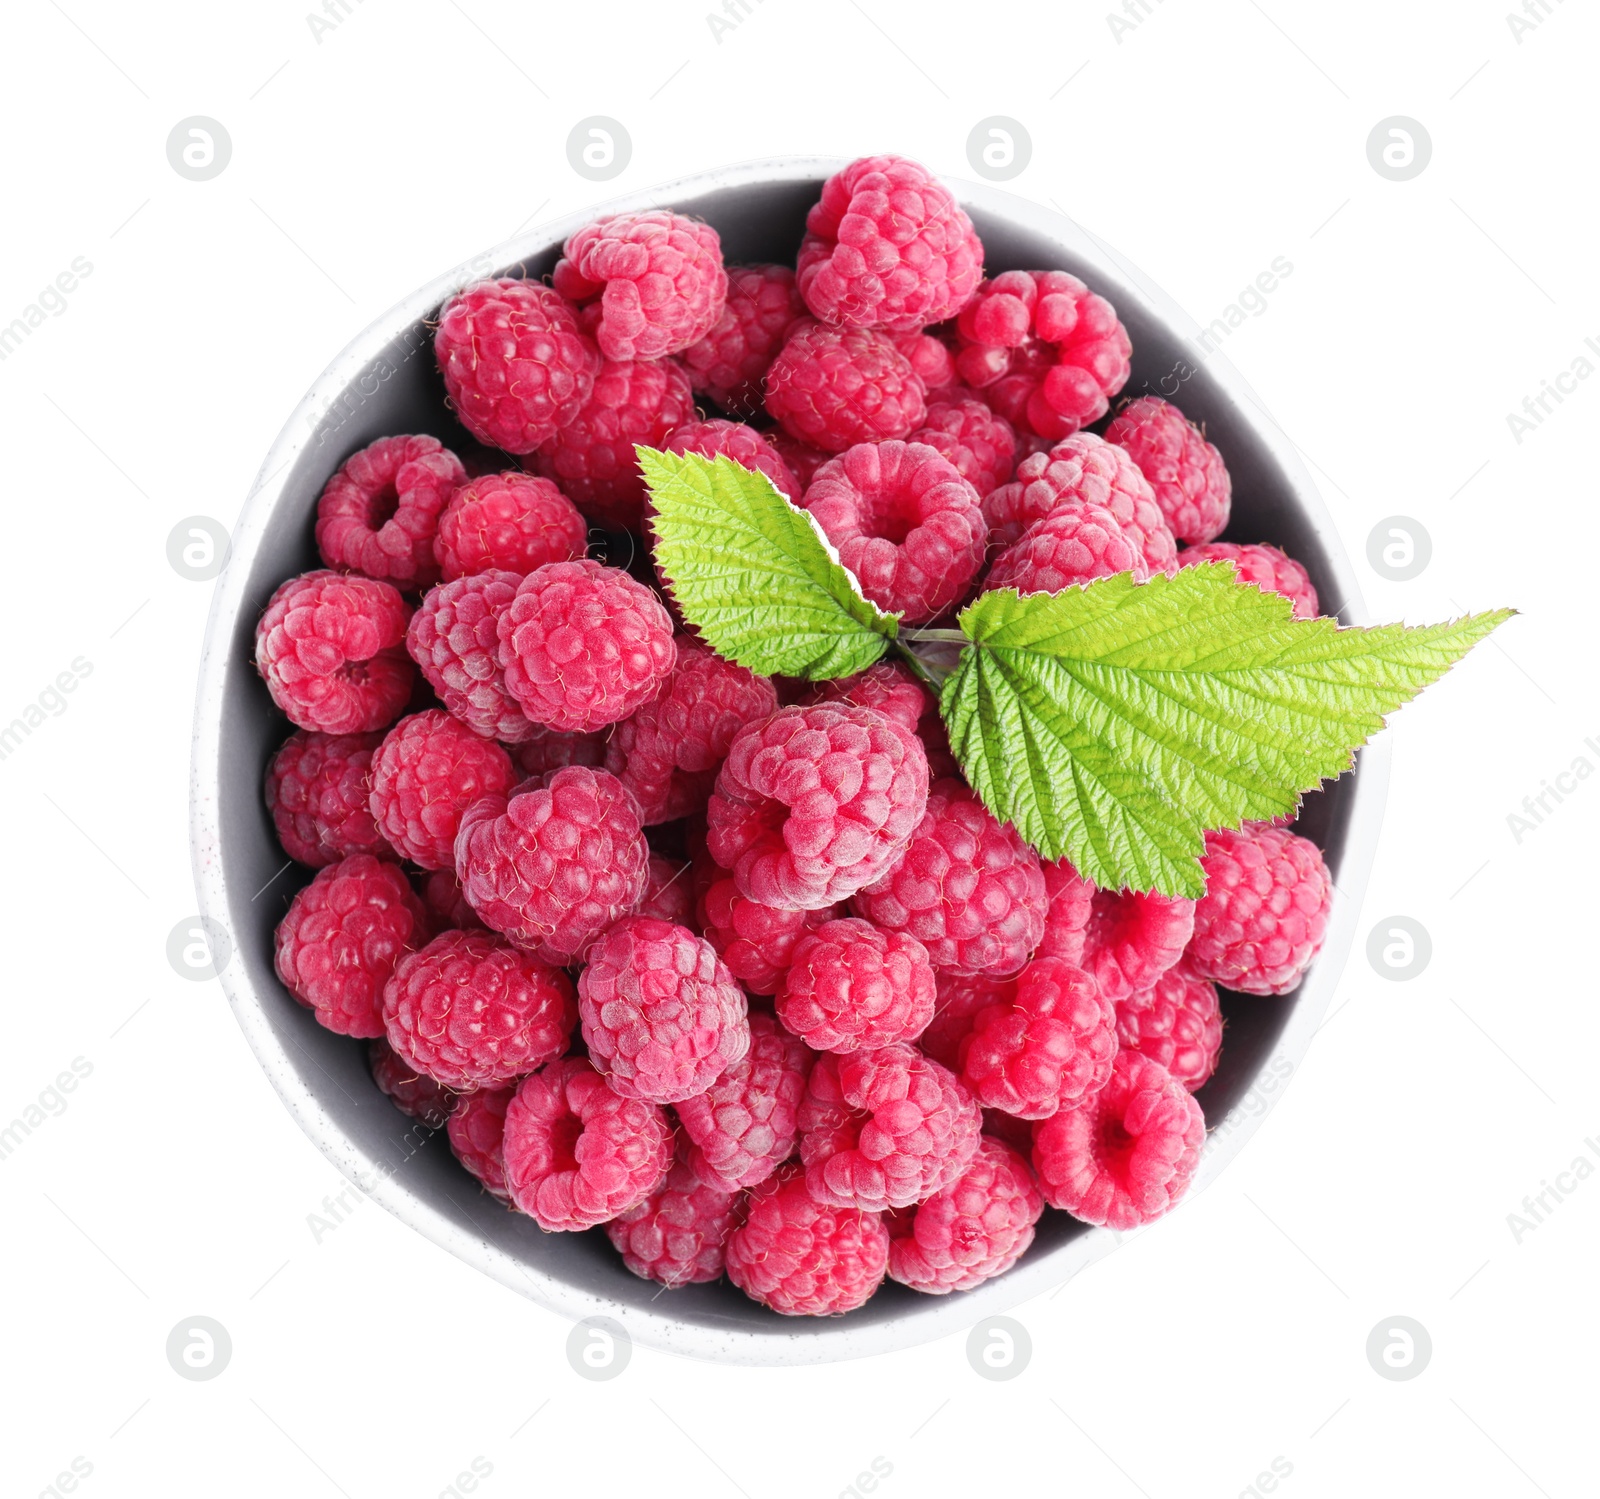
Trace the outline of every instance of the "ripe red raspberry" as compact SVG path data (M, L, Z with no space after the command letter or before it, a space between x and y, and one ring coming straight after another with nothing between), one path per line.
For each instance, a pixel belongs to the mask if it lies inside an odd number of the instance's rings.
M507 687L500 663L498 621L516 595L521 576L509 571L489 571L441 584L429 591L411 619L406 638L407 651L448 710L478 736L511 744L531 737L539 732Z
M1151 485L1166 521L1177 540L1192 543L1208 542L1225 530L1231 510L1231 479L1218 449L1171 404L1155 396L1141 396L1127 403L1113 418L1105 430L1105 440L1127 450Z
M1120 1052L1107 1085L1075 1107L1066 1107L1035 1127L1032 1160L1045 1201L1088 1223L1125 1231L1156 1219L1175 1206L1188 1189L1206 1135L1202 1110L1182 1085L1158 1063L1137 1052Z
M694 401L687 376L677 360L656 361L627 362L607 361L601 367L591 394L577 415L539 447L536 460L539 472L556 483L583 513L618 530L640 530L647 494L634 450L635 443L660 448L675 429L694 417Z
M548 562L574 560L586 554L588 526L574 505L550 480L516 470L479 476L455 490L441 516L432 548L445 581L502 570L521 576Z
M704 394L731 415L745 417L761 411L762 380L793 322L805 314L792 269L782 265L760 264L728 268L728 294L722 313L705 337L681 351L694 391Z
M393 852L372 818L369 803L371 759L383 736L379 733L334 735L298 730L279 748L268 767L265 780L265 801L284 852L300 863L319 868L358 852L383 856Z
M1053 440L1066 437L1103 416L1130 375L1131 344L1112 306L1075 277L1060 271L1009 271L982 284L957 321L961 344L956 360L958 374L1016 427Z
M501 1088L486 1088L461 1096L447 1123L447 1137L452 1151L461 1164L492 1195L505 1203L510 1200L504 1169L503 1141L506 1110L515 1092L514 1085Z
M905 624L925 623L962 597L984 558L986 528L977 492L948 460L923 444L887 441L858 443L818 470L805 494L805 506L839 552L843 565L855 574L865 595L887 611L901 613Z
M1207 832L1203 864L1207 891L1195 909L1193 939L1186 954L1187 964L1197 976L1236 991L1260 995L1285 995L1297 986L1325 939L1333 895L1332 881L1319 847L1285 828L1249 822L1242 829Z
M433 346L450 401L463 425L481 442L513 454L528 454L574 420L590 395L601 366L598 350L581 330L575 310L556 292L542 284L514 279L485 280L464 288L442 308Z
M1152 570L1163 569L1177 548L1168 535L1165 549L1159 543L1165 522L1150 485L1127 452L1090 433L1079 433L1020 461L1012 481L984 494L983 505L991 543L1009 548L1032 526L1059 508L1095 505L1110 510L1130 536L1137 529L1140 551L1147 552L1146 538L1155 538L1158 551L1145 559Z
M508 689L533 721L564 732L592 731L625 718L654 697L674 667L677 655L670 615L653 592L621 570L584 560L548 564L527 575L498 621L501 660Z
M936 1295L971 1289L1011 1268L1030 1247L1044 1204L1026 1159L1010 1146L985 1136L966 1170L952 1183L891 1224L889 1277L918 1291Z
M1091 882L1080 876L1069 862L1061 860L1043 864L1048 903L1044 935L1035 953L1035 957L1054 957L1081 966L1096 887Z
M749 1296L783 1315L830 1315L849 1311L864 1304L883 1282L889 1257L889 1233L880 1214L829 1205L813 1197L800 1167L788 1167L754 1188L746 1201L747 1220L732 1230L725 1247L727 1277Z
M716 879L699 898L697 914L702 931L737 980L751 993L772 995L781 987L795 945L807 933L838 914L834 904L815 911L774 908L740 894L733 877Z
M1019 593L1057 593L1066 588L1128 571L1136 583L1148 580L1149 570L1137 547L1109 510L1094 504L1057 510L1028 529L1019 541L998 556L984 583L985 591L1014 587Z
M776 996L776 1012L781 1022L814 1049L843 1054L917 1038L932 1019L935 1008L935 975L924 946L906 933L884 933L860 918L846 918L826 923L797 943L783 987Z
M877 709L915 733L932 704L932 696L906 665L898 661L882 660L862 672L848 677L831 679L813 684L806 693L805 701L809 704L837 703Z
M430 435L383 437L351 456L327 483L319 500L315 532L319 552L328 567L390 581L403 588L422 588L438 580L440 570L434 555L434 540L442 511L458 485L467 479L460 460Z
M464 723L441 710L431 709L407 716L390 731L373 757L370 807L379 829L402 856L429 870L453 867L455 841L463 813L483 796L507 796L516 779L508 754L500 745L476 735Z
M952 778L935 783L929 794L924 815L901 861L852 900L852 910L887 931L906 931L923 942L936 969L1004 977L1021 969L1041 940L1048 902L1040 858L1010 824L1000 824L971 789Z
M297 893L275 934L276 973L295 998L312 1010L320 1024L340 1034L369 1038L385 1033L379 1007L383 989L400 958L426 940L426 914L399 865L359 853L320 870L312 882Z
M645 892L649 852L632 796L607 772L571 765L546 775L542 785L514 793L508 801L487 797L464 816L454 852L463 892L484 923L550 964L565 965L580 957L611 923L635 907Z
M1195 901L1156 893L1095 890L1080 965L1093 974L1102 991L1114 1002L1149 987L1180 959L1194 929Z
M736 1191L725 1191L700 1183L684 1164L676 1164L661 1186L646 1201L622 1213L605 1225L605 1232L632 1274L672 1287L716 1280L723 1272L725 1241L739 1218L740 1196Z
M746 468L765 474L782 494L793 503L799 504L802 493L801 486L787 464L761 433L741 422L714 420L688 421L677 428L665 444L665 450L676 454L693 453L710 458L722 454Z
M539 777L551 771L570 765L601 767L604 763L607 743L608 729L587 733L564 733L534 724L532 734L511 746L512 759L524 777Z
M979 495L987 519L988 501L982 498L1011 478L1016 450L1016 436L1009 423L980 400L968 397L928 403L924 424L911 434L908 441L931 446L950 462Z
M370 1040L368 1052L369 1069L378 1088L401 1112L433 1129L444 1127L459 1104L459 1097L429 1077L418 1072L397 1055L382 1037Z
M453 867L430 872L422 882L421 899L435 933L447 930L486 930L464 895Z
M793 437L780 427L773 427L763 433L769 444L781 457L794 475L802 492L807 488L817 469L832 458L833 454L811 446Z
M795 324L766 375L766 409L791 437L810 446L837 453L859 442L902 439L925 419L925 387L913 367L887 336L867 329L831 329L805 319Z
M982 277L983 247L970 220L948 189L919 164L891 154L860 158L826 180L819 202L811 208L798 258L797 285L810 311L823 322L840 326L913 331L954 316L971 299Z
M961 1048L961 1079L983 1106L1029 1119L1047 1118L1061 1107L1074 1105L1105 1085L1117 1050L1116 1009L1087 972L1059 958L1038 958L1017 976L1012 998L980 1009Z
M600 296L600 315L594 336L604 357L616 361L657 359L678 352L701 340L717 325L729 290L718 235L710 226L662 208L612 216L590 223L568 239L551 277L555 290L579 305Z
M1177 563L1180 568L1204 562L1233 562L1239 582L1252 584L1261 590L1280 594L1292 600L1294 619L1311 619L1319 616L1318 595L1304 567L1277 548L1268 544L1239 544L1210 542L1186 548L1178 554Z
M603 1223L645 1201L665 1180L673 1159L672 1133L666 1114L657 1105L617 1095L588 1061L576 1057L556 1060L522 1080L507 1110L503 1138L505 1176L513 1204L549 1231L579 1231Z
M979 975L960 975L936 970L936 1008L934 1018L916 1043L923 1053L958 1075L961 1067L960 1054L962 1044L970 1033L977 1013L991 1004L1012 1002L1015 994L1015 978L997 979Z
M785 708L746 727L734 738L707 807L707 846L712 858L731 871L740 893L763 904L790 910L817 909L840 901L885 873L897 860L921 820L927 801L927 760L921 744L884 715L870 708L822 706Z
M274 702L297 727L334 734L364 733L386 728L399 715L410 697L414 669L402 646L410 611L398 591L386 582L319 569L288 580L274 592L258 624L255 639L256 663Z
M1181 960L1150 988L1119 1001L1116 1006L1118 1040L1123 1050L1140 1052L1158 1062L1191 1092L1197 1091L1214 1073L1222 1043L1223 1024L1215 985L1194 975Z
M688 927L693 927L693 900L690 882L686 875L688 864L652 853L648 859L646 891L635 913Z
M933 334L915 331L890 333L891 340L910 363L923 383L930 408L936 398L943 402L954 400L962 388L955 372L953 355L946 343Z
M769 1177L794 1151L798 1136L798 1114L812 1063L812 1052L801 1040L782 1029L771 1015L758 1011L749 1015L750 1046L745 1056L730 1064L705 1092L678 1102L675 1110L685 1137L680 1153L697 1179L711 1186L730 1191L754 1186Z
M745 725L766 718L777 709L777 693L770 680L721 657L696 641L680 640L674 669L659 693L616 726L607 745L605 765L638 799L646 826L675 819L703 809L718 770L734 738Z

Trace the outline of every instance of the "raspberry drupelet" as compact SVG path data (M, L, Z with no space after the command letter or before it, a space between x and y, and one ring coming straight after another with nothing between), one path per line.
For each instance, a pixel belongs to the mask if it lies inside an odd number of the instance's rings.
M430 435L382 437L350 457L328 482L319 499L316 538L320 554L328 567L389 581L408 589L425 588L440 577L433 547L440 517L457 486L468 477L459 459Z
M475 734L467 725L443 710L429 709L403 718L387 735L372 758L370 808L379 829L400 854L428 871L454 867L454 845L463 812L484 796L508 796L516 778L508 753L499 744Z
M916 1039L933 1017L936 1000L934 971L922 944L904 932L886 933L857 917L826 922L796 944L784 983L776 998L776 1012L782 1024L816 1050L846 1053Z

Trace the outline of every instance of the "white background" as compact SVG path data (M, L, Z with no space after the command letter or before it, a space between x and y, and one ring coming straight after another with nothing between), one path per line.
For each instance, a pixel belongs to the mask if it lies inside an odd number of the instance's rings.
M1102 1L950 8L893 0L760 0L717 42L699 0L536 9L504 0L357 0L319 43L298 0L244 5L18 0L6 7L0 325L81 255L94 270L0 367L7 584L0 721L9 721L80 655L93 673L0 767L9 878L0 1123L18 1114L79 1056L92 1073L0 1166L4 1242L4 1492L39 1495L78 1457L84 1494L441 1496L478 1457L482 1495L563 1489L833 1499L880 1457L880 1495L1058 1492L1185 1498L1244 1495L1276 1457L1289 1496L1591 1494L1598 1183L1587 1179L1519 1240L1507 1217L1577 1157L1600 1152L1592 893L1600 778L1586 781L1518 843L1506 817L1600 738L1593 650L1597 379L1584 384L1519 444L1505 418L1597 336L1593 10L1560 0L1518 41L1499 2L1129 0L1139 24L1115 38ZM538 218L735 158L896 150L963 177L971 124L995 113L1025 122L1035 154L1011 190L1065 207L1206 323L1278 255L1294 271L1225 345L1317 474L1375 615L1419 622L1504 602L1526 611L1392 727L1395 772L1383 840L1336 1008L1281 1105L1217 1186L1056 1294L1020 1307L1034 1362L1007 1385L975 1377L960 1338L845 1366L762 1372L695 1364L640 1349L616 1382L584 1383L564 1359L565 1324L470 1270L367 1203L316 1244L306 1219L344 1185L278 1104L214 985L175 978L163 946L192 908L185 801L192 691L210 590L167 566L166 534L185 515L233 522L265 450L305 387L356 331L415 286ZM566 133L591 113L621 118L635 142L628 171L600 187L567 166ZM1385 982L1360 951L1368 929L1394 912L1424 923L1435 955L1416 980ZM216 1381L180 1381L163 1355L169 1328L198 1312L226 1325L235 1353ZM1368 531L1396 512L1424 522L1434 560L1414 582L1385 582L1365 561ZM1400 1313L1430 1330L1432 1363L1408 1383L1379 1379L1363 1352L1370 1328ZM166 161L167 132L196 113L225 123L234 157L214 181L187 182ZM1420 119L1434 143L1427 171L1397 184L1368 165L1367 133L1395 113Z

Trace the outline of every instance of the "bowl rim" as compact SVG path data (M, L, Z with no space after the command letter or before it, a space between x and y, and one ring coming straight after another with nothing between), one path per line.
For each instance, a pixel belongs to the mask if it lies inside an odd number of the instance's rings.
M776 1319L770 1329L704 1326L541 1277L518 1259L448 1220L394 1177L363 1170L361 1155L293 1067L242 964L228 964L218 976L230 1007L260 1065L294 1119L339 1172L396 1218L482 1272L572 1322L603 1315L622 1325L633 1342L684 1356L743 1365L808 1365L893 1351L956 1333L1053 1289L1143 1230L1092 1229L968 1293L928 1299L913 1315L860 1325L837 1319ZM228 903L220 853L222 703L252 562L295 462L350 384L394 339L462 286L548 249L597 216L659 206L721 188L826 177L848 163L843 157L789 156L740 161L623 194L541 223L435 277L379 315L334 358L290 414L245 497L213 595L201 655L193 731L190 790L191 851L200 916L227 928ZM1190 1195L1211 1185L1277 1104L1321 1025L1347 958L1376 849L1387 792L1390 752L1381 734L1359 754L1328 936L1299 993L1286 1026L1238 1104L1210 1129ZM1200 325L1121 255L1067 215L993 186L940 174L958 200L1056 241L1094 265L1112 302L1134 300L1192 346ZM1213 350L1204 362L1223 395L1239 407L1290 483L1291 498L1315 531L1343 599L1338 615L1344 624L1369 623L1351 564L1334 523L1296 449L1225 354ZM1288 1069L1258 1109L1244 1110L1264 1072L1284 1062Z

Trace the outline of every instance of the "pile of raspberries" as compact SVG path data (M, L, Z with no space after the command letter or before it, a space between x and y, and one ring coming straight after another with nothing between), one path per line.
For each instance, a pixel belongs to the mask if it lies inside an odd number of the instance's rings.
M265 800L286 853L317 873L293 898L275 936L278 975L326 1028L370 1042L373 1077L400 1109L437 1127L482 1188L552 1233L602 1227L632 1272L673 1287L722 1277L778 1313L820 1315L859 1307L887 1277L929 1295L969 1289L1009 1269L1028 1248L1046 1205L1120 1231L1152 1221L1186 1193L1206 1135L1195 1091L1214 1073L1223 1033L1217 988L1274 996L1293 990L1324 939L1332 886L1319 849L1284 826L1255 824L1209 836L1201 900L1096 889L1065 862L1046 863L961 780L932 698L909 668L886 661L847 681L769 680L719 656L684 626L649 557L647 499L632 445L734 458L811 512L871 598L913 624L944 618L986 586L1049 592L1123 570L1140 580L1212 557L1316 614L1306 571L1270 545L1223 543L1231 486L1221 455L1171 404L1148 395L1111 407L1130 375L1130 342L1111 304L1061 270L1009 271L987 278L974 226L947 189L915 163L886 155L859 160L826 181L794 266L724 266L715 231L665 208L601 219L570 238L548 284L505 278L469 285L439 310L434 348L455 416L480 447L419 434L384 437L350 456L321 493L315 535L325 567L284 582L258 622L255 661L293 730L266 768ZM636 533L631 572L588 558L594 529Z

